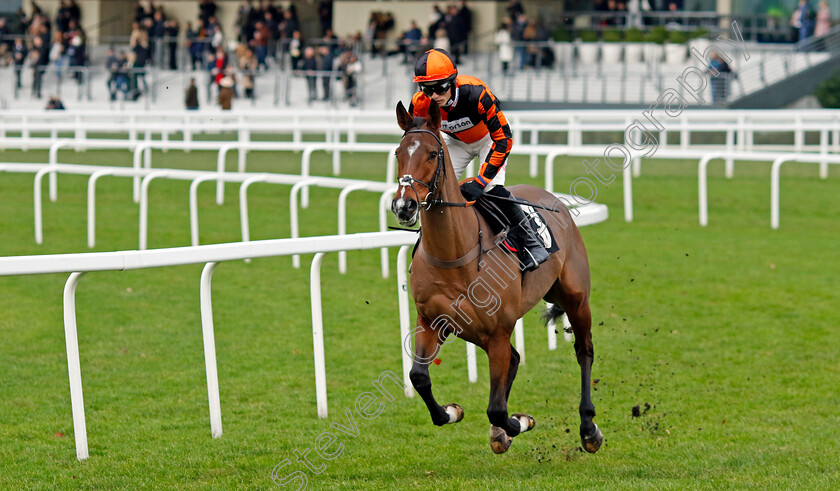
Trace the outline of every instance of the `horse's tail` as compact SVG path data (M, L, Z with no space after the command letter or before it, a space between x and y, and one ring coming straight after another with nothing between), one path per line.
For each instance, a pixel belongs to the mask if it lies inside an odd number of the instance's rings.
M541 317L546 325L551 322L554 322L563 315L566 314L564 310L559 304L555 304L549 303L548 307Z
M556 329L556 323L558 319L564 316L565 312L563 308L558 304L548 303L548 307L541 317L548 328ZM571 334L572 332L570 323L568 322L568 318L564 317L563 320L563 330L565 341L571 341Z

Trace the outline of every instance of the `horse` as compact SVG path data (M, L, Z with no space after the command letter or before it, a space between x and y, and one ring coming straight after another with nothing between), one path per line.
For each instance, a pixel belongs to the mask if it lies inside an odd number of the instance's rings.
M412 227L420 218L422 231L410 269L410 286L417 313L410 381L428 408L433 423L438 426L456 423L463 419L464 411L458 404L441 405L434 399L428 367L451 334L483 348L489 358L490 394L487 416L491 424L491 449L498 454L507 451L514 437L533 428L536 420L528 414L508 414L507 403L520 358L510 339L516 321L543 299L552 304L543 316L547 322L567 313L575 338L574 347L581 374L580 433L583 448L590 453L597 452L603 441L603 434L594 422L595 410L590 393L590 379L594 353L591 336L590 281L588 259L583 241L567 207L551 193L535 186L519 185L508 188L516 197L533 203L554 204L543 214L559 249L535 271L523 272L516 255L502 250L498 238L487 237L488 223L461 195L446 146L440 135L441 113L433 100L426 118L411 116L400 101L396 107L397 122L404 133L397 151L399 186L390 208L402 226Z

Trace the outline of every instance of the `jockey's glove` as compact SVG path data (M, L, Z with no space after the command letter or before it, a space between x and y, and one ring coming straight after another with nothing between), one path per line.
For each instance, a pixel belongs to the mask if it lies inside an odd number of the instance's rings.
M477 180L470 180L460 185L460 189L461 193L467 201L474 201L480 197L484 193L485 187L480 184Z

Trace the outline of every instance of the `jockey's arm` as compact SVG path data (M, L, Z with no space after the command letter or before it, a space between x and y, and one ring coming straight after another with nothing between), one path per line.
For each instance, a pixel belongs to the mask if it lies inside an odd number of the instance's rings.
M512 132L505 116L499 108L499 101L493 97L489 91L483 90L478 102L478 110L484 121L493 142L489 152L485 157L476 179L482 186L486 186L494 178L505 163L512 148Z

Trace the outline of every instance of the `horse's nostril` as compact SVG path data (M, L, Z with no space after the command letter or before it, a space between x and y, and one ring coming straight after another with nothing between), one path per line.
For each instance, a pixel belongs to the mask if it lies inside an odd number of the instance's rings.
M406 201L406 205L407 211L410 213L414 213L417 209L417 203L414 199Z

